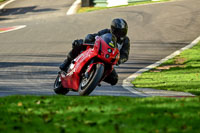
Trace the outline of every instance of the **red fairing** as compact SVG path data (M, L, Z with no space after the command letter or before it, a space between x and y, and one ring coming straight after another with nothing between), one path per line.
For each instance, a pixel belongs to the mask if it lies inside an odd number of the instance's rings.
M80 75L81 77L80 73L82 69L88 61L92 59L93 57L97 56L97 54L96 49L90 49L92 48L88 49L82 53L76 58L73 60L76 62L73 64L75 65L71 64L69 69L66 75L66 77L62 76L62 82L63 80L62 84L64 88L68 88L72 89L76 91L78 91L79 86L80 82Z
M112 65L116 65L118 61L120 56L119 51L116 47L114 48L110 47L103 39L100 38L102 37L98 37L96 41L97 46L96 44L95 47L96 45L98 50L100 46L100 45L97 44L101 44L101 49L102 49L100 54L98 54L98 58L105 62L106 63L108 63ZM108 52L108 49L110 49L110 52Z

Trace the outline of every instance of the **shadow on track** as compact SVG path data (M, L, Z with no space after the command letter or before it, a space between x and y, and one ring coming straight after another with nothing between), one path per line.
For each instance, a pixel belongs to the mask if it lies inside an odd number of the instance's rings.
M31 13L29 12L34 13L45 12L56 11L57 9L48 8L42 9L37 9L36 10L37 6L29 6L31 7L27 7L15 8L6 8L1 11L3 12L0 12L0 16L16 15L24 14Z
M0 10L0 21L11 20L16 18L12 18L9 16L23 15L31 13L35 14L45 12L53 12L58 10L56 9L51 8L37 9L37 6L32 6L28 7L14 8L6 8L2 10Z

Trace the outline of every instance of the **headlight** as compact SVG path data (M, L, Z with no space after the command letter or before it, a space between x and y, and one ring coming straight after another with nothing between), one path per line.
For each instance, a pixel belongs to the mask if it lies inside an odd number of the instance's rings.
M110 53L112 53L112 49L109 48L106 50Z
M111 56L108 54L107 53L105 57L108 58Z

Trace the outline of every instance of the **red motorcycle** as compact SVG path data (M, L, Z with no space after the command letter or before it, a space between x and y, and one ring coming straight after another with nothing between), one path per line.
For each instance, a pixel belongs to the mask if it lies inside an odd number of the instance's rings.
M54 84L54 90L56 94L60 94L64 95L68 93L70 91L74 91L79 92L80 95L88 95L94 90L97 85L100 85L101 80L102 81L112 72L114 65L116 65L119 59L120 53L117 47L115 36L109 33L108 33L101 36L97 36L94 44L82 44L87 47L85 51L84 51L72 61L67 72L61 71L59 72Z

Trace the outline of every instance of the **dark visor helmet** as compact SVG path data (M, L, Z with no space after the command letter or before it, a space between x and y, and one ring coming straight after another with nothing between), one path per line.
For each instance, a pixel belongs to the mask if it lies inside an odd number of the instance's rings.
M116 18L118 19L114 19L111 24L111 33L115 35L117 38L118 39L123 40L126 35L127 35L128 27L128 26L125 20L120 18Z

